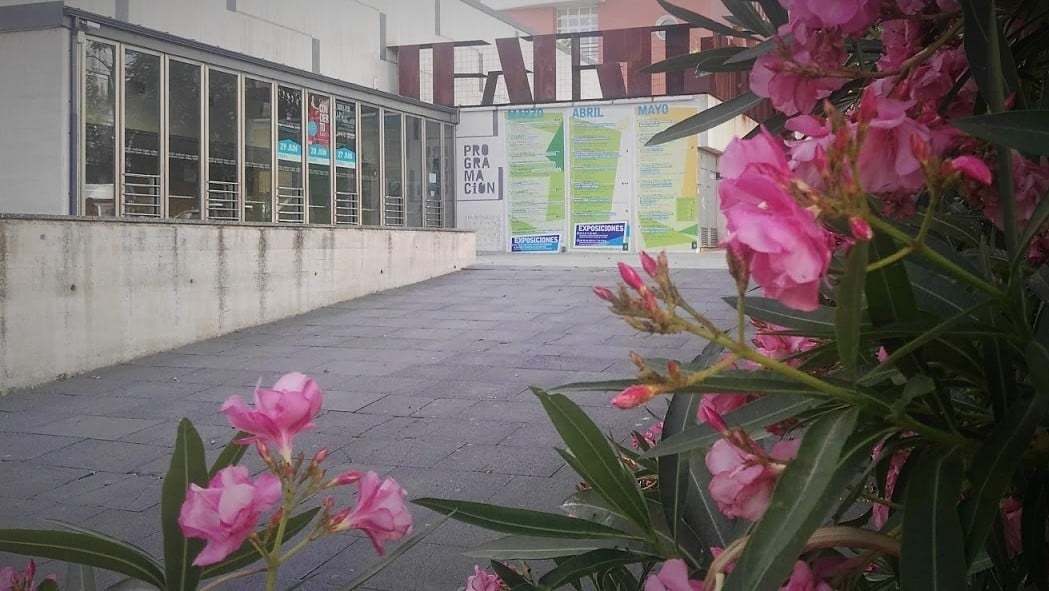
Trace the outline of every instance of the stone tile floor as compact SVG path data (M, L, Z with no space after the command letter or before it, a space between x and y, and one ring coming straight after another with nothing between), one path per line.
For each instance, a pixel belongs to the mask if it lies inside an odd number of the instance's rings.
M319 429L301 436L296 446L310 454L322 447L330 448L329 471L369 468L396 478L413 498L433 495L554 511L578 480L551 448L560 442L529 386L551 387L575 381L633 376L627 353L633 349L647 356L686 359L695 355L701 344L686 337L639 335L616 317L590 291L591 285L615 285L615 268L506 266L481 259L478 266L430 281L341 303L333 306L0 398L0 527L39 527L44 517L69 521L110 533L160 555L159 492L179 418L190 417L200 431L211 459L232 435L218 408L233 393L247 396L258 379L269 385L283 372L298 370L312 375L325 390L324 414L316 421ZM377 591L454 591L478 562L461 554L472 545L497 536L480 529L448 521L365 587ZM313 573L304 590L336 589L376 558L364 536L345 534L317 542L281 571L285 586ZM706 264L675 273L685 297L719 324L731 326L733 313L719 298L734 291L728 273ZM627 412L609 408L607 393L572 394L600 426L624 436L654 420L644 410ZM437 515L412 506L418 530L434 524ZM226 588L255 589L261 581L249 579ZM0 565L23 563L23 558L0 554ZM64 576L64 565L43 565ZM340 499L351 503L353 493L347 488Z

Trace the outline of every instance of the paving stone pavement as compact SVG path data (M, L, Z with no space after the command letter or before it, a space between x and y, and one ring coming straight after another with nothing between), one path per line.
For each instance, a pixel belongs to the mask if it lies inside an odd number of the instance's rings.
M550 387L575 381L633 376L627 353L633 349L647 356L685 359L696 355L701 343L682 336L639 335L611 313L591 292L591 285L614 285L618 278L613 268L538 268L480 265L448 276L343 303L0 398L0 527L41 527L43 517L69 521L110 533L160 555L159 492L179 418L190 417L201 433L211 459L232 434L218 408L231 394L249 395L257 380L270 385L283 371L304 371L325 388L325 410L314 431L301 435L296 446L310 454L322 447L330 448L329 471L371 469L396 478L412 497L439 496L505 504L551 511L571 492L577 478L551 448L560 442L529 386ZM461 556L464 549L497 536L456 522L447 522L366 586L375 591L455 591L478 561ZM316 573L302 588L306 591L336 589L376 558L364 537L346 533L317 543L281 570L286 585ZM718 324L732 326L733 311L719 299L734 290L725 270L689 270L674 273L686 298ZM631 429L644 429L653 419L645 410L621 411L608 407L609 393L571 394L603 428L626 437ZM412 506L418 530L436 523L436 514ZM23 558L0 554L0 565L23 563ZM228 589L257 589L261 581L249 580ZM49 563L41 571L57 570L64 577L65 566ZM259 468L249 452L245 464ZM349 488L340 499L353 501Z

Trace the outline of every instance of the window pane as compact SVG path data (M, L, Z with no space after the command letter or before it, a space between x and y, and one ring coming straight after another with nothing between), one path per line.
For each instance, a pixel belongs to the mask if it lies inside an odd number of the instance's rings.
M441 186L441 143L442 131L440 122L427 120L426 125L426 172L427 176L425 210L425 226L430 227L439 227L443 226L441 197L443 193Z
M332 223L331 205L331 99L327 96L310 93L307 129L308 145L309 185L309 223L328 224Z
M360 142L362 218L363 225L380 225L380 211L382 196L382 188L380 182L380 129L379 108L361 105L361 138Z
M424 179L422 120L417 117L405 117L405 165L407 194L406 192L406 225L410 227L423 227Z
M169 156L168 173L168 216L173 218L200 219L201 168L201 66L169 59L168 102L168 152Z
M448 228L456 227L455 172L455 136L454 125L444 124L444 149L443 168L444 172L442 185L445 198L444 226Z
M272 85L267 82L245 78L245 139L245 188L244 219L248 221L265 222L272 221L272 159L273 149L272 116Z
M208 218L234 220L238 219L238 192L237 150L238 98L237 87L238 79L235 74L214 70L209 70L208 105L209 146L208 161L209 186L208 205Z
M384 152L385 196L384 211L385 215L384 224L391 226L403 226L405 222L405 211L403 187L402 148L402 117L400 113L386 111L384 115Z
M125 53L125 101L124 108L125 138L124 147L125 169L123 181L124 214L158 217L161 213L160 190L160 97L161 61L159 56L128 49Z
M303 188L302 155L302 135L303 129L302 100L302 90L286 87L278 86L278 144L277 148L278 164L278 204L277 217L279 222L305 223L305 204Z
M356 128L356 103L336 101L335 124L336 223L359 224L359 201L357 190L356 165L357 161Z
M114 206L116 174L115 128L116 70L116 48L112 45L89 40L86 47L84 66L85 70L84 103L85 107L83 187L82 191L84 202L81 214L91 216L116 214Z

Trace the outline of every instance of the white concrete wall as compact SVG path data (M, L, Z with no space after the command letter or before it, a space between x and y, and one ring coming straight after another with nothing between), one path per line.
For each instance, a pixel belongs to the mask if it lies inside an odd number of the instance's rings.
M69 32L63 29L12 32L0 34L0 187L0 212L63 214L68 213L69 153Z
M377 291L393 288L462 269L476 260L473 233L453 231L393 230L365 228L301 228L241 225L215 226L193 223L166 223L111 220L0 218L0 393L143 356L251 326L287 317Z

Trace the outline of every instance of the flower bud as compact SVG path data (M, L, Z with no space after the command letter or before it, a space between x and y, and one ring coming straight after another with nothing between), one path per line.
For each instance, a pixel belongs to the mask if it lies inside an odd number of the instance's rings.
M872 88L868 87L863 94L860 103L858 113L858 122L862 124L866 124L877 117L877 98Z
M329 488L347 485L354 483L361 479L364 474L358 471L348 471L331 480L325 487Z
M272 458L266 445L266 444L259 440L255 440L255 444L256 450L260 457L267 466L272 466Z
M652 399L657 392L655 387L648 385L635 385L625 389L613 398L611 402L612 406L623 409L629 409L634 408Z
M680 371L681 367L679 362L671 360L667 364L667 376L672 382L676 382L680 379L681 375Z
M615 297L613 293L608 289L603 287L596 286L592 288L594 292L600 299L610 302L615 303Z
M642 303L645 310L651 315L658 315L659 311L659 305L654 294L651 291L645 290L643 292Z
M624 282L630 287L636 290L640 290L645 284L635 269L625 263L620 262L618 265L620 275Z
M315 467L319 466L328 456L329 452L328 448L321 448L315 455L310 464Z
M330 517L325 525L325 529L330 532L337 532L349 529L349 525L345 523L346 520L352 512L352 508L346 507Z
M972 156L959 156L944 163L947 169L949 174L956 172L972 180L985 185L990 185L992 182L992 173L986 164L979 158Z
M925 163L931 158L931 151L928 143L917 133L912 133L910 137L910 147L916 159L921 163Z
M283 513L283 507L279 507L271 516L268 523L270 527L277 527L282 519Z
M729 430L727 425L720 414L710 406L705 405L700 407L700 413L704 421L714 429L726 437L729 431Z
M640 257L643 270L652 278L657 278L659 274L659 266L656 260L651 257L647 252L641 251Z
M853 216L849 221L850 230L852 234L857 240L864 241L870 241L873 237L873 232L868 222L860 216Z
M334 498L330 495L326 495L322 502L323 507L327 512L334 508L335 502Z
M643 370L647 367L642 357L637 353L633 351L630 351L629 356L632 363L640 370Z

